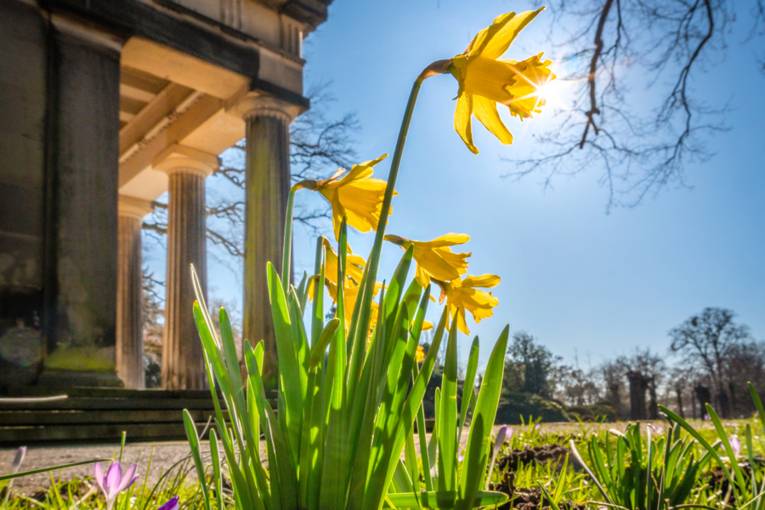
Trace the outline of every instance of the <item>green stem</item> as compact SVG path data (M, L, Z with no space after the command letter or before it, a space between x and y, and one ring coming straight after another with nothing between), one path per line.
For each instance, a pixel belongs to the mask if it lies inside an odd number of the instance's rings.
M283 238L281 269L281 278L285 291L288 290L291 279L291 270L290 266L291 262L292 240L292 227L293 219L294 197L296 189L293 185L290 189L287 200L285 218Z
M371 306L384 236L402 156L417 97L422 84L427 75L423 73L417 77L412 86L399 132L395 149L392 160L382 205L380 218L371 252L369 256L357 302L358 321L353 320L349 334L352 341L352 350L350 354L349 381L357 381L362 363L371 314ZM357 317L354 312L354 319Z

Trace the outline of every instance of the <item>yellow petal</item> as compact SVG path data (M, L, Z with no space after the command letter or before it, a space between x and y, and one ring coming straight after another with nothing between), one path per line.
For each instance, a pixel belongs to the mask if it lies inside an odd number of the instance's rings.
M462 286L476 287L489 288L494 287L500 283L501 279L498 275L488 274L482 274L484 275L473 276L469 276L465 278L462 282Z
M481 45L472 50L487 58L497 58L503 54L521 30L539 14L545 8L542 7L536 10L523 12L519 14L511 13L497 17L488 29L487 34L484 38Z
M464 91L458 96L454 120L455 129L471 152L478 154L478 150L473 143L471 125L472 96Z
M433 247L450 246L462 244L466 243L470 241L470 235L463 233L447 233L432 240L425 243Z
M470 333L469 329L467 325L464 308L459 308L457 311L457 326L459 330L466 334Z
M482 96L473 95L473 112L478 120L482 123L484 127L498 138L503 144L511 144L513 141L513 136L505 126L502 121L497 111L495 102Z
M422 266L418 264L416 270L416 279L418 283L422 288L426 288L430 282L430 276L427 271L424 270Z

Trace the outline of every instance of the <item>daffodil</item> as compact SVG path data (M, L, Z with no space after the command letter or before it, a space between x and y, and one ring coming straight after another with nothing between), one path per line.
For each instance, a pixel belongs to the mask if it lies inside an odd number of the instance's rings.
M467 259L471 256L471 252L459 253L453 253L450 247L467 243L470 239L469 235L458 233L449 233L429 241L419 241L406 239L396 235L386 235L385 239L400 246L405 250L413 246L413 257L417 263L416 278L419 284L424 288L429 284L431 278L447 282L458 278L467 271L468 264Z
M499 58L508 48L518 34L542 9L518 13L510 12L497 17L491 25L478 33L464 52L452 58L449 62L448 69L458 81L459 89L454 120L456 130L469 149L474 153L479 153L472 140L471 119L473 115L504 144L512 144L513 136L503 123L497 110L497 104L507 106L511 114L522 119L527 118L538 112L545 101L538 93L539 88L556 77L550 69L551 60L542 60L542 52L523 61L503 60Z
M341 168L333 175L327 179L315 180L304 180L295 185L296 189L304 188L317 191L330 203L332 210L334 232L337 239L343 218L345 218L348 225L361 232L368 232L376 229L380 219L385 190L387 184L385 180L373 178L374 166L388 156L384 154L377 159L353 165L349 171Z
M353 253L350 245L346 245L346 255L345 278L355 285L359 285L362 279L366 262L362 256ZM337 285L337 281L339 262L339 258L330 241L323 237L322 242L325 248L324 269L326 285ZM319 275L315 275L309 283L308 292L308 296L313 299L315 288L315 283Z
M437 281L442 290L439 302L447 301L447 313L449 321L456 315L458 329L468 335L469 331L466 320L466 311L470 313L476 322L493 315L493 310L498 304L498 299L489 292L478 289L492 288L499 284L500 276L489 274L475 276L469 276L449 282Z
M421 364L424 360L426 356L426 352L423 345L422 344L418 344L416 349L415 356L415 361L417 364Z
M344 307L343 314L346 327L350 327L356 301L358 298L361 286L346 278L346 284L343 289L343 301ZM379 305L372 300L370 312L370 330L373 328L377 320ZM334 282L327 282L327 289L331 298L336 302L338 297L337 293L338 287ZM381 283L377 282L374 287L373 291L373 295L377 295L382 287Z

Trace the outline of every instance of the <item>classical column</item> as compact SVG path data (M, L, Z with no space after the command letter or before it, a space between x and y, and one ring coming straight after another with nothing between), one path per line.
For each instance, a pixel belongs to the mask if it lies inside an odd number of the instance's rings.
M168 220L165 318L162 358L162 376L163 386L168 389L199 389L205 387L205 376L202 349L193 318L192 307L195 298L189 266L194 265L203 288L206 288L206 242L205 178L217 167L218 161L216 156L184 146L174 146L160 156L154 167L168 173Z
M115 346L119 121L120 41L90 25L53 15L48 50L46 137L45 203L45 241L43 249L44 287L43 327L47 345L44 368L38 384L57 388L75 385L121 385L115 366Z
M266 264L269 260L280 271L282 241L286 203L290 185L289 134L289 125L296 115L300 113L300 107L267 95L251 92L235 107L246 121L246 205L243 322L243 338L252 343L262 340L266 341L265 375L268 379L275 367L276 353L266 278Z
M126 387L140 389L145 387L143 356L142 278L141 228L144 216L151 211L151 202L128 196L120 195L118 206L117 286L116 347L116 360L117 372Z

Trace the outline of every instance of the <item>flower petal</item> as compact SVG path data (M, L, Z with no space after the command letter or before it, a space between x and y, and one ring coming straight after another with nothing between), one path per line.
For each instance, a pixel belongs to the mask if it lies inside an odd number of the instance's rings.
M104 485L105 477L103 471L103 467L101 463L97 463L94 467L94 477L96 482L98 486L105 495L107 493L106 489Z
M471 123L472 97L469 93L462 92L457 99L457 103L454 120L454 127L458 134L472 153L478 154L478 150L473 143Z
M506 127L502 121L497 110L495 102L483 96L473 95L473 112L478 120L482 123L484 127L498 138L503 144L511 144L513 141L513 136Z
M450 233L445 234L423 244L427 244L432 247L452 246L466 243L470 241L470 235L463 233Z
M111 499L115 497L119 491L117 488L119 487L122 476L121 467L119 462L112 462L106 474L104 485L107 499Z
M161 506L158 510L178 510L179 508L179 496L175 496L169 500Z
M521 30L545 8L541 6L538 10L525 11L518 14L510 13L499 16L494 20L480 46L474 49L479 55L489 58L497 58L507 51L509 46Z
M462 282L463 286L489 288L494 287L500 283L501 279L498 275L488 274L482 274L484 275L470 276L466 277Z
M137 475L135 473L137 466L136 464L131 464L123 474L118 488L118 492L122 492L135 482Z

